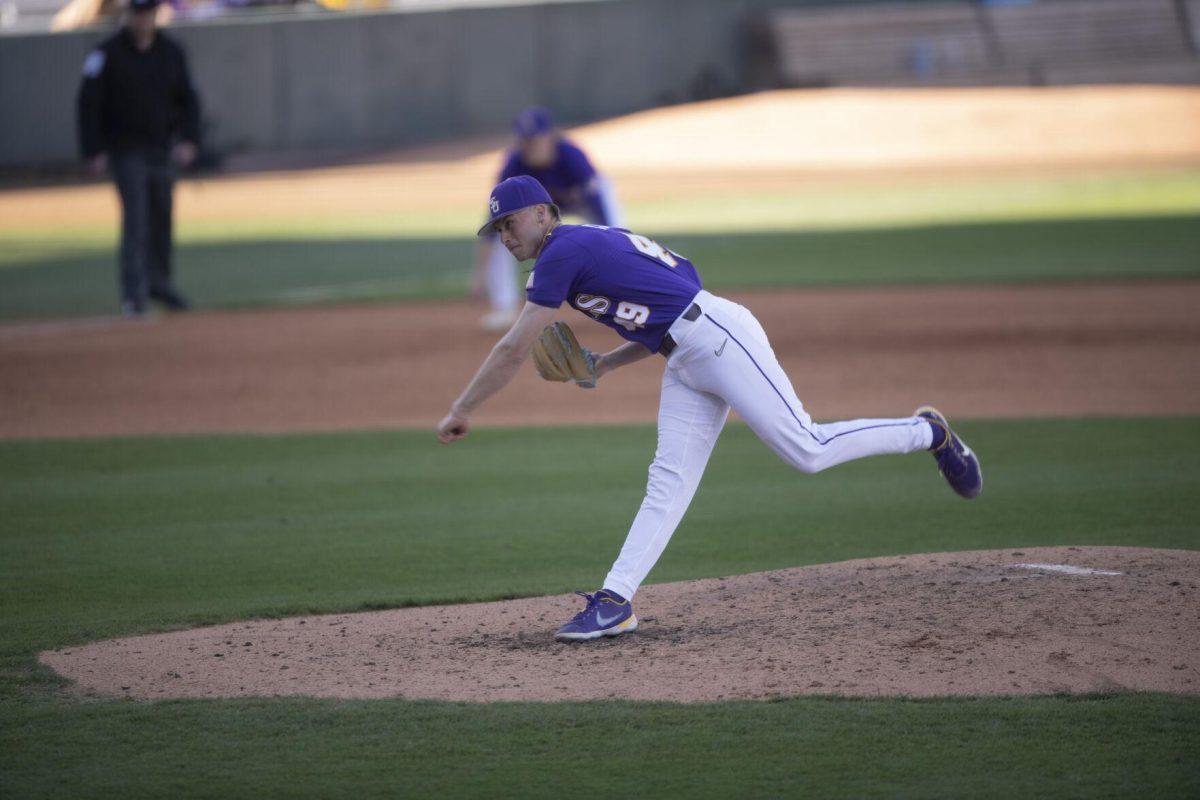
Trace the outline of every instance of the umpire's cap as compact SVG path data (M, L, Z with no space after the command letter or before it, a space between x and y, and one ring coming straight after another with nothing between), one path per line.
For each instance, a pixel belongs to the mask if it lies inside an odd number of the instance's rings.
M491 193L489 204L489 219L478 231L477 236L484 236L492 232L492 225L497 221L520 210L539 204L547 204L558 214L558 208L547 191L537 179L527 175L523 175L507 179L495 186Z
M160 0L129 0L128 7L133 11L145 11L155 9L160 5Z

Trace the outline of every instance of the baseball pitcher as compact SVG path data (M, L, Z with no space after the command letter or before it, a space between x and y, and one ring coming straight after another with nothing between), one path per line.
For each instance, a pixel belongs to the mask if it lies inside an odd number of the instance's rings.
M964 498L975 498L983 486L979 460L936 409L924 406L909 417L816 424L805 410L775 356L763 328L747 308L703 290L698 271L688 259L643 236L616 227L562 224L558 208L541 184L531 177L521 176L502 181L491 193L488 220L478 235L496 235L518 262L536 258L526 289L527 302L509 331L501 338L438 427L438 440L447 444L468 435L470 414L508 383L531 352L542 377L591 387L608 372L658 353L665 358L658 423L658 441L645 496L621 550L599 591L585 596L587 606L555 633L561 641L588 640L631 632L638 627L631 600L665 548L689 506L731 408L737 411L760 439L792 467L809 474L865 456L930 450L950 487ZM629 341L602 355L584 350L564 323L552 324L556 309L565 302Z

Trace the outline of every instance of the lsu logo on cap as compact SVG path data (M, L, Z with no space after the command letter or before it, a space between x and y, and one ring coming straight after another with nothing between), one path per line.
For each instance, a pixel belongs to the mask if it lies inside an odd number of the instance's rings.
M490 199L490 210L492 214L498 213L500 209L500 202L493 195Z

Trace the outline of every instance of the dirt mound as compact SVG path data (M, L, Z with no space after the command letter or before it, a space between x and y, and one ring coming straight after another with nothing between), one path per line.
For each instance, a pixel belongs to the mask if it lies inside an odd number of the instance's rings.
M1200 552L1127 548L1062 547L877 558L709 580L646 586L636 599L640 630L616 639L570 646L553 641L553 630L579 608L579 598L568 595L486 603L249 622L95 643L41 654L41 660L88 692L142 699L300 695L345 698L401 697L483 702L583 700L613 698L688 702L779 697L805 694L935 696L1150 690L1186 693L1200 692L1200 640L1194 635L1200 615Z

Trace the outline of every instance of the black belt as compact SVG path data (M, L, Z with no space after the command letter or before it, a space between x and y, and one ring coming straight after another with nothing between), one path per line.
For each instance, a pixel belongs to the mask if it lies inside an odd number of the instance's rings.
M676 347L676 343L672 336L668 333L664 337L660 346L657 352L665 357L669 357ZM702 310L698 304L692 303L680 317L687 321L695 321L701 316Z

